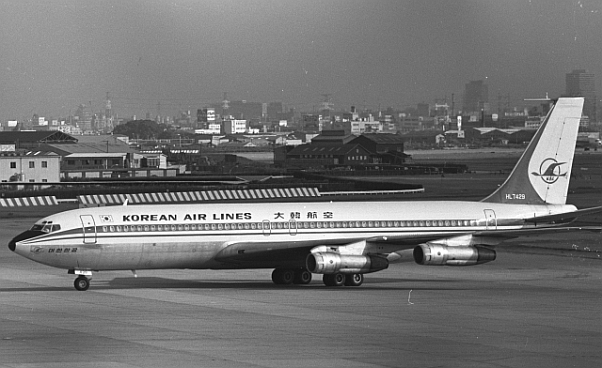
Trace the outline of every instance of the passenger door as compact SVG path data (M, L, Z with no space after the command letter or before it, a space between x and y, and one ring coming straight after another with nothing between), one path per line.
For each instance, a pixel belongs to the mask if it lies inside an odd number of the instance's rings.
M83 244L95 244L97 241L97 236L95 223L92 215L80 215L80 219L82 223L83 235Z
M490 209L486 209L484 210L486 221L486 229L489 230L496 230L497 228L497 221L496 216L494 210Z

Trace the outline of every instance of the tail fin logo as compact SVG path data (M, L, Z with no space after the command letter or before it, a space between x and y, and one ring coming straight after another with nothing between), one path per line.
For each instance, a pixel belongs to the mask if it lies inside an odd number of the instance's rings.
M541 163L540 167L539 172L532 172L532 175L536 176L541 177L544 182L548 184L552 184L556 182L560 177L564 177L568 174L565 170L563 173L560 166L567 163L565 162L558 162L552 158L547 158Z

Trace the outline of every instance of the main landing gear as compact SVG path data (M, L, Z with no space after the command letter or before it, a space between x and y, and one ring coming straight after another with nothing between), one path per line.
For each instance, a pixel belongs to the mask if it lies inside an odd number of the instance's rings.
M363 274L348 274L337 273L333 274L323 274L323 281L326 286L360 286L363 282L364 279Z
M278 285L303 284L309 284L312 279L312 273L304 268L297 269L277 268L272 272L272 281ZM323 274L323 281L326 286L360 286L364 280L363 274L348 274L337 273L333 274Z
M280 285L299 284L309 284L312 279L312 274L307 269L303 268L295 269L278 268L273 271L272 276L272 281L276 284Z

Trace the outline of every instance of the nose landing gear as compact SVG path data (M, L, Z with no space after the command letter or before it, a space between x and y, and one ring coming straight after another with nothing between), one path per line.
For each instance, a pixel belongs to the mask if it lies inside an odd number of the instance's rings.
M78 275L74 282L74 286L76 290L81 291L87 291L90 286L90 282L92 274L92 271L74 270L69 270L68 273Z
M74 287L79 291L85 291L89 288L90 284L90 279L85 276L81 275L79 276L78 276L74 282Z

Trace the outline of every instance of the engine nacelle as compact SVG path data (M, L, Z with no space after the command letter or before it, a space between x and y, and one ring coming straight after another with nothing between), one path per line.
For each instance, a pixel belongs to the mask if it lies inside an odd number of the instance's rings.
M317 252L309 254L306 261L307 269L314 273L325 274L342 273L346 274L365 273L369 273L379 271L388 268L389 263L387 259L379 256L361 255L342 255L338 253L330 252Z
M492 249L481 246L447 246L435 244L423 244L414 248L413 255L415 262L421 265L437 265L460 266L468 266L486 263L496 259L496 252Z

